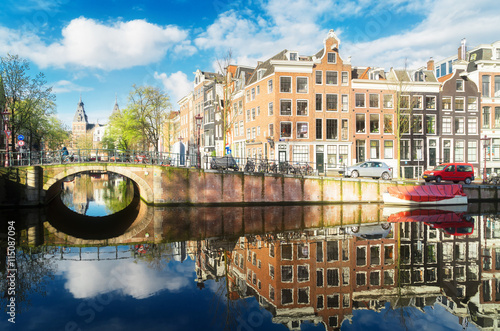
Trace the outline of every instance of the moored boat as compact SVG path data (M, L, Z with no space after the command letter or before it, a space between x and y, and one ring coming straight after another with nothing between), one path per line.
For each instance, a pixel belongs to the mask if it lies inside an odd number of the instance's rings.
M467 195L464 193L461 185L420 185L418 186L407 186L389 187L388 192L383 194L383 200L385 204L392 205L438 206L439 205L459 205L468 203Z

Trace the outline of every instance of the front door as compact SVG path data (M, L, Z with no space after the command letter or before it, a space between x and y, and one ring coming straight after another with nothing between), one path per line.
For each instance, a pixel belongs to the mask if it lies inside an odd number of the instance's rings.
M436 165L436 140L429 140L429 166L431 167L435 167Z
M322 145L318 145L316 148L316 168L320 174L324 172L324 148Z

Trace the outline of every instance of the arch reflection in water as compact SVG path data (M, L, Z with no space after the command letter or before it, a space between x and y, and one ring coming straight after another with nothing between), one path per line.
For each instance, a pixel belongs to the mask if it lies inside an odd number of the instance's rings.
M409 323L439 325L449 328L461 328L460 323L466 321L479 327L496 324L497 315L488 313L500 307L499 285L493 276L500 267L500 251L495 246L500 237L496 230L500 227L500 216L465 213L445 213L407 211L411 217L429 217L419 221L403 222L404 215L386 216L379 205L340 205L332 206L243 207L235 208L153 208L151 223L129 238L109 247L63 247L55 257L67 265L67 289L77 298L90 298L96 293L110 293L120 289L133 307L135 300L159 296L163 302L182 302L193 295L193 287L203 289L199 296L216 296L217 309L211 300L200 300L211 303L201 309L208 312L201 321L213 320L213 310L222 309L230 317L217 320L229 320L240 326L242 316L249 313L240 303L252 299L268 311L262 320L296 329L304 323L320 324L331 330L352 322L354 329L369 323L400 329ZM444 220L464 216L465 221L474 223L472 234L456 235L432 225L439 223L435 215ZM104 281L107 276L126 272L142 275L137 281ZM156 300L141 302L141 314L156 304ZM215 324L205 329L220 329L221 325ZM92 276L83 270L94 270ZM183 326L192 329L199 325ZM169 285L169 279L176 279Z
M134 193L132 181L126 177L112 172L83 172L65 178L62 182L61 199L66 206L77 213L89 216L102 216L112 214L124 209L132 200Z

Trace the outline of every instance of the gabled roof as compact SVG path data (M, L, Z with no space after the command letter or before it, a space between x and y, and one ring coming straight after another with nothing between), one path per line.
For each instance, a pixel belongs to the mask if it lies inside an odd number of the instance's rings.
M84 104L82 101L81 95L80 98L78 105L77 103L77 109L74 116L73 121L74 122L81 122L88 123L88 118L85 112L84 108Z
M255 69L250 79L248 80L247 85L251 84L257 81L257 72L261 70L265 70L262 77L265 77L270 75L274 73L274 67L271 63L272 60L287 60L286 55L287 51L286 49L275 55L269 59L259 64Z
M442 83L443 82L444 82L450 78L452 77L453 73L449 73L451 74L448 74L444 76L439 77L438 80L438 81Z

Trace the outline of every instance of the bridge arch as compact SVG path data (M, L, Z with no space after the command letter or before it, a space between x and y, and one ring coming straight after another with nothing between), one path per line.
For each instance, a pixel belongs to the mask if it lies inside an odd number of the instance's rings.
M45 203L49 202L59 191L61 187L55 187L57 183L68 176L88 171L102 171L113 172L124 176L132 180L137 186L140 197L148 203L154 202L154 193L152 187L147 181L130 169L130 167L104 164L97 165L92 165L72 167L60 167L61 171L55 174L43 184L43 190L47 193L45 197ZM144 172L148 170L141 167L140 171Z

